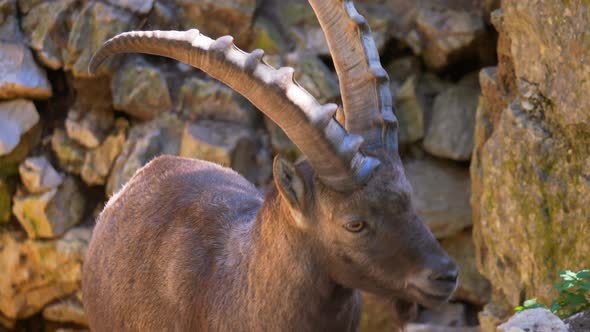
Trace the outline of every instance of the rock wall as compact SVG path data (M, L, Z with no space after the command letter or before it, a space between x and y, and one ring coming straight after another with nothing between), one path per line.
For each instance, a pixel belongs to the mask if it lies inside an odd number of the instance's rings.
M478 268L493 284L493 300L480 315L484 331L495 331L493 326L512 314L512 309L525 299L537 297L540 302L548 303L555 295L552 285L558 278L558 271L568 269L576 270L590 267L590 222L590 63L590 34L588 30L590 19L590 5L587 1L503 0L500 9L492 14L492 21L499 32L498 51L499 65L481 70L480 79L482 94L476 119L475 146L471 168L474 216L474 234L477 250Z
M157 155L168 154L210 160L235 169L263 190L269 184L272 155L281 153L295 159L299 153L279 129L243 98L197 70L167 59L136 55L120 56L108 61L95 78L86 73L90 56L105 40L119 32L135 29L186 29L196 27L212 37L233 33L239 46L248 49L265 48L269 64L295 66L297 81L323 102L339 100L338 84L319 25L306 1L243 0L221 1L158 0L142 1L116 0L0 0L0 329L53 330L61 326L82 327L86 324L79 291L81 266L96 215L107 200L141 167ZM418 211L438 238L458 262L462 270L459 289L451 305L436 311L420 309L414 328L424 330L433 325L475 328L474 313L489 299L489 284L475 269L475 248L471 238L470 180L467 166L474 143L473 132L480 89L476 71L495 62L495 36L487 17L495 1L471 0L451 1L359 0L356 5L369 21L390 79L401 127L400 140ZM393 311L391 305L367 296L362 331L391 330Z

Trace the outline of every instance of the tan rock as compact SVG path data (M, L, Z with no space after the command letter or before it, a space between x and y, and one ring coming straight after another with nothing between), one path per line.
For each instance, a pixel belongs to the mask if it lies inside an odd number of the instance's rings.
M71 296L65 299L61 299L56 302L49 305L43 309L43 317L48 320L56 322L67 323L71 323L83 326L88 326L88 321L81 301L75 296Z
M74 174L80 174L85 158L86 151L83 147L68 137L64 129L56 128L51 138L51 147L58 160L60 168Z
M213 79L203 79L195 77L190 77L184 81L180 89L178 108L183 115L192 121L203 120L212 120L239 123L249 126L254 126L259 115L257 110L245 99L225 85Z
M0 102L0 156L9 154L15 149L21 140L21 136L31 129L39 120L39 115L34 104L29 101L21 99L9 101Z
M257 171L256 158L257 149L254 139L254 132L246 127L235 124L221 122L207 121L201 121L194 124L188 124L185 128L182 138L180 148L180 156L201 159L217 163L223 166L230 167L251 180L256 178Z
M183 29L189 29L197 27L206 35L215 38L225 35L233 35L237 45L243 48L250 44L252 36L249 27L252 21L256 7L256 0L236 0L228 1L206 0L199 1L185 0L176 0L175 2L178 8L178 15L177 19L180 23Z
M0 235L0 275L8 277L0 278L0 313L10 319L23 319L31 316L42 310L45 305L57 299L73 293L79 288L81 276L81 265L91 233L91 228L78 227L67 232L62 239L49 241L45 240L41 241L25 239L24 234L15 232L5 232Z
M20 192L14 197L13 206L13 213L24 228L30 238L54 238L61 235L70 228L80 222L84 209L85 202L78 185L73 177L66 177L62 184L58 187L41 194L27 194Z
M81 175L82 179L89 185L103 185L113 165L116 158L122 150L126 137L126 131L129 125L127 121L121 118L122 119L117 120L116 129L112 134L108 136L98 148L88 151L85 158L84 165L82 166Z
M37 157L29 157L20 165L19 170L20 177L28 192L35 194L43 193L58 187L63 181L63 177L55 170L46 157L42 156Z

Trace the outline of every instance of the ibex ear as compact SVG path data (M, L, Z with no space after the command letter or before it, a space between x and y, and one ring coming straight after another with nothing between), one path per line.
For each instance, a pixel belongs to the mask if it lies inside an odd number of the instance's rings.
M305 182L302 176L291 162L278 155L274 158L273 169L273 174L275 183L281 195L288 203L293 211L300 214L305 209Z

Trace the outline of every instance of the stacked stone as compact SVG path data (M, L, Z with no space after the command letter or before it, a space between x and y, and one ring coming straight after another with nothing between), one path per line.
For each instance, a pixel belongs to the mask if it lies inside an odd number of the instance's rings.
M0 324L9 328L39 313L48 321L86 325L79 289L81 268L95 218L106 201L126 183L136 171L157 155L168 154L208 160L233 168L262 189L270 183L272 154L281 153L295 160L301 155L280 129L258 112L247 100L197 70L167 59L136 55L119 56L107 61L96 76L88 76L87 65L94 51L109 38L122 31L197 28L211 37L234 34L237 45L246 49L264 48L270 64L294 66L298 82L323 102L339 102L338 82L329 60L329 52L320 28L306 0L283 2L263 1L254 18L257 0L210 1L118 0L0 0L0 30ZM477 310L489 300L489 284L477 273L471 233L470 183L467 163L472 155L475 115L480 91L476 69L494 63L494 38L488 33L490 1L449 1L366 0L356 1L358 10L367 16L390 77L400 125L400 142L408 176L414 187L416 209L446 249L455 257L461 268L460 285L452 304L437 311L422 310L413 328L462 326L464 332L474 328L469 312ZM368 296L362 326L365 331L389 330L392 310Z

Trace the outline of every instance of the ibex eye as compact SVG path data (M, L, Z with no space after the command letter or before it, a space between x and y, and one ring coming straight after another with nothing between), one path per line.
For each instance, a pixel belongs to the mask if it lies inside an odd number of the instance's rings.
M366 224L364 221L354 221L356 222L351 222L344 225L344 227L347 231L355 233L357 233L361 231L365 228Z

